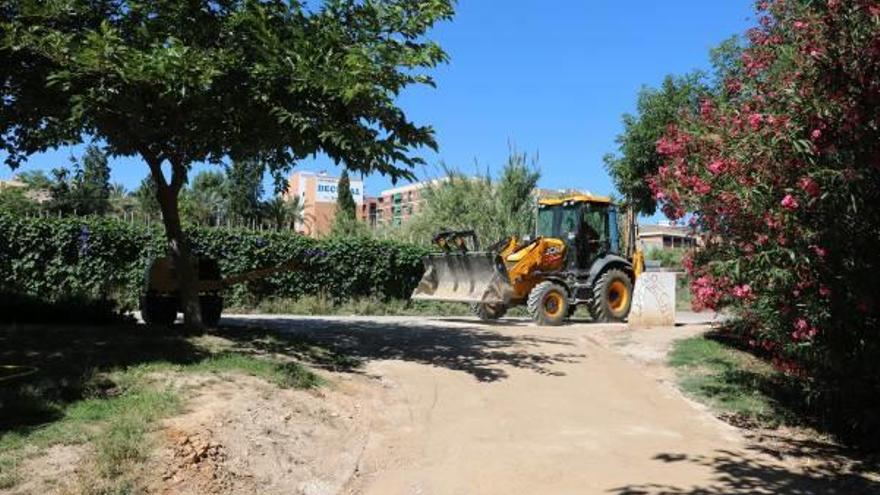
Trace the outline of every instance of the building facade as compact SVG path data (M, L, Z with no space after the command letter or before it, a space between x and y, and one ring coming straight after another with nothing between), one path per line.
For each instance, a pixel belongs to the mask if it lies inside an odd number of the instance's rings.
M645 249L652 248L668 249L679 248L691 248L699 245L699 240L697 236L693 235L690 227L658 224L660 225L640 225L638 231L638 238L642 245Z
M303 205L303 221L298 223L295 227L298 232L314 237L322 236L329 233L334 222L339 178L322 172L299 171L294 173L289 177L287 191L284 196L288 201L295 196L300 198ZM358 179L350 178L350 186L352 195L359 211L364 203L364 194L363 181Z
M382 191L378 197L366 197L360 208L360 219L372 228L378 228L384 226L400 226L419 212L423 203L423 190L433 184L433 180L428 182L419 182Z

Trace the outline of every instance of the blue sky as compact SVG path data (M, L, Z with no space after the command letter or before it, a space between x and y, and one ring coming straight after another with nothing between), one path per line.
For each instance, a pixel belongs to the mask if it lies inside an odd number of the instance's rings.
M460 0L455 18L435 28L432 35L450 55L450 62L434 71L438 88L411 88L400 97L400 104L415 121L435 126L440 151L422 153L430 166L416 171L420 179L435 176L441 161L467 172L475 171L475 163L496 173L505 162L510 142L522 151L538 153L542 187L554 188L575 187L605 194L614 189L602 165L602 155L615 149L614 137L621 131L621 114L633 110L637 92L642 85L657 85L665 75L708 67L708 50L733 34L741 33L752 24L753 13L751 0L509 0ZM112 180L133 189L147 173L147 166L135 158L112 159ZM45 169L69 165L68 156L81 154L80 146L33 156L20 170ZM298 164L297 169L339 171L329 160L319 158ZM391 185L385 176L366 177L366 194L374 194ZM7 178L13 173L4 165L0 165L0 177ZM273 190L267 177L266 191Z

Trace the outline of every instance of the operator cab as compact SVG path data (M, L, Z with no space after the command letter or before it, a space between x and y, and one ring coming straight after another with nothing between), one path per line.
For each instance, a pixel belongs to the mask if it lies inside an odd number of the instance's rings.
M541 199L538 204L536 235L540 237L560 239L566 243L566 263L569 268L584 270L589 269L593 262L602 255L619 252L617 212L609 197L582 195L576 195L558 199Z

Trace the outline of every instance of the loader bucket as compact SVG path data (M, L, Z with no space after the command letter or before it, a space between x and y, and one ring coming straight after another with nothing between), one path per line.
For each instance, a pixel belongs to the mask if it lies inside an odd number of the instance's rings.
M425 272L419 284L412 294L412 300L427 300L476 303L508 304L512 293L512 289L506 268L497 253L489 252L469 252L465 253L448 253L427 255L423 260Z

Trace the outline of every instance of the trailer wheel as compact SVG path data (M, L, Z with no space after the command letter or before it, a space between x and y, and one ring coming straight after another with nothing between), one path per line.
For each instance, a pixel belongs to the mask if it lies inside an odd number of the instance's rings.
M220 320L223 308L223 300L222 296L216 295L202 295L200 298L200 302L202 321L207 327L216 327Z
M471 310L476 316L482 320L495 320L504 316L508 309L506 305L502 303L493 304L479 303L471 304Z
M561 325L568 315L569 305L566 289L562 286L556 283L549 281L544 281L535 286L529 294L527 304L528 310L533 320L539 325L556 326Z
M148 294L141 297L140 304L141 317L147 325L169 326L173 324L177 316L177 301L175 297Z

